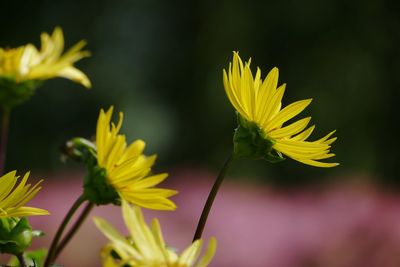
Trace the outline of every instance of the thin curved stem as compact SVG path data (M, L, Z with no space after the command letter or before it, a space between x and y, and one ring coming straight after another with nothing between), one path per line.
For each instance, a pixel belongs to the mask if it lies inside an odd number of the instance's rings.
M200 218L197 227L193 240L193 242L196 240L201 238L208 216L215 198L223 181L227 171L234 158L232 153L227 159L224 164L219 173L210 192L204 207Z
M0 175L3 175L4 173L5 162L6 156L8 137L9 123L10 113L10 109L8 108L3 108L2 112L1 123L0 143Z
M29 267L27 263L23 253L22 253L15 255L20 263L20 266L23 267Z
M66 227L76 211L77 211L81 204L85 201L85 198L82 194L81 196L77 198L77 199L71 207L59 227L52 241L47 257L45 262L44 267L49 267L52 262L53 262L55 258L56 250L57 246Z
M81 226L87 217L94 206L94 203L90 202L89 201L79 217L75 223L68 232L58 245L55 253L54 260L56 259L78 230Z

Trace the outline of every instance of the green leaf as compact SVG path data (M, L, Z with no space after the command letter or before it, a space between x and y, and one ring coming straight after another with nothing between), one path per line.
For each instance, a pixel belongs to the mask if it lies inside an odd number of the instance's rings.
M43 267L46 255L47 255L47 249L43 248L32 251L26 252L25 254L25 258L29 266L42 267ZM8 265L13 266L20 266L18 260L15 256L11 258L8 264ZM57 265L52 265L55 266Z

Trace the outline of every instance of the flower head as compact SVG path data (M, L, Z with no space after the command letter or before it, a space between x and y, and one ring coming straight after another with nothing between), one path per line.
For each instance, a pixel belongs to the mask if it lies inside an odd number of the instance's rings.
M279 160L283 154L295 160L305 164L320 167L333 167L339 165L336 163L328 163L319 161L335 156L330 151L330 146L337 138L330 138L334 131L322 138L315 141L310 141L306 140L314 130L315 126L307 127L310 121L311 117L309 117L287 124L287 122L299 114L311 103L311 99L302 100L293 103L282 109L282 99L285 91L286 83L278 87L278 69L274 67L263 81L261 78L261 72L259 67L254 77L249 66L251 61L243 63L237 52L234 52L233 61L229 66L228 71L223 70L223 80L226 93L230 101L237 111L239 119L239 127L236 131L234 139L235 143L235 153L240 156L254 156L271 160Z
M96 225L111 242L102 251L103 267L120 267L124 266L137 267L149 267L153 266L162 267L206 267L210 262L215 254L216 246L216 238L211 238L207 249L202 258L198 260L201 251L203 240L197 240L187 248L179 255L173 250L167 247L164 241L158 220L153 218L151 229L146 223L139 207L132 207L123 200L122 205L123 218L129 231L129 237L126 238L104 220L100 218L94 219Z
M75 62L91 54L87 51L80 50L86 45L86 41L80 41L67 51L66 53L62 54L64 47L64 40L63 33L60 27L56 27L51 36L46 33L41 33L41 48L39 51L33 44L29 44L17 48L5 49L0 47L0 77L13 79L17 82L23 82L29 80L45 80L56 77L63 77L79 83L88 88L92 85L85 74L73 66Z
M76 44L65 53L63 55L64 45L64 38L61 28L56 27L51 36L46 33L41 33L41 47L39 51L33 44L29 44L15 48L0 48L0 105L5 108L9 109L26 101L34 94L36 88L45 80L57 77L61 77L69 79L81 84L88 88L92 87L90 81L86 75L81 71L72 65L81 59L90 55L89 51L82 51L82 48L86 45L86 41L81 41Z
M128 146L124 135L118 134L122 125L123 113L119 113L119 121L117 124L111 123L111 119L113 111L113 106L106 112L101 110L98 118L96 136L97 158L97 164L99 168L105 172L104 174L107 184L112 187L121 198L135 204L146 208L162 210L172 210L176 208L175 204L167 198L176 194L176 190L153 188L167 178L167 173L155 174L151 174L151 169L156 159L155 155L146 157L143 153L146 144L141 140L137 140Z
M18 186L16 188L15 186L19 177L20 176L16 176L16 171L12 171L0 177L0 218L13 217L19 217L39 215L47 215L50 213L47 211L42 209L24 206L27 202L31 200L38 192L41 188L40 185L41 181L35 184L32 188L30 184L26 185L27 180L29 176L29 172L25 174Z

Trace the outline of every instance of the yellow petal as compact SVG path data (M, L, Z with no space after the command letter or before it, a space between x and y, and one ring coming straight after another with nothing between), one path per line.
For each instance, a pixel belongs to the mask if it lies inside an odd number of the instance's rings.
M311 134L315 128L315 125L312 126L295 136L290 139L298 141L303 141L307 139Z
M289 120L294 117L300 113L311 103L312 99L306 99L308 100L303 100L295 102L289 105L283 109L276 115L272 118L270 122L269 122L263 127L266 132L268 132L275 128L279 127L285 122Z
M0 208L1 206L1 202L11 191L15 185L16 181L17 181L17 177L15 177L16 173L16 171L11 171L4 175L0 178L0 185L1 183L0 190Z
M171 260L170 254L166 248L166 245L162 234L160 225L158 220L157 219L153 219L152 224L152 233L154 237L161 252L162 252L165 259L168 263L171 263L172 259Z
M316 141L316 142L323 143L331 136L337 131L335 130L333 131L332 131L322 138Z
M136 140L128 146L128 147L125 151L122 160L129 158L136 157L140 156L143 152L145 148L145 143L144 141L139 139L140 140Z
M201 251L202 244L202 240L197 240L190 245L192 246L190 246L183 251L178 260L178 266L192 266L198 257Z
M135 183L133 186L137 189L148 188L157 185L163 181L168 177L168 175L167 173L164 173L160 174L147 177Z
M245 118L249 120L249 118L242 105L240 101L238 96L236 95L235 91L232 87L230 80L229 80L225 70L223 70L223 80L225 91L231 103L238 112Z
M30 216L45 215L49 215L50 213L46 210L38 208L30 207L20 207L16 208L11 208L7 209L7 217L25 217ZM1 214L0 217L3 217Z
M69 79L73 81L82 85L87 88L91 88L91 83L89 79L83 72L72 66L68 66L68 67L63 68L57 72L57 76Z
M68 61L72 63L84 57L86 57L90 55L91 54L87 51L80 51L81 49L87 45L87 43L85 40L81 40L68 50L61 58L61 60L63 60Z
M268 136L275 139L280 138L286 137L290 137L300 132L306 128L311 119L311 117L307 117L307 118L302 119L295 122L285 127L281 128L279 128L268 133Z
M121 256L124 257L128 257L130 253L134 256L141 258L139 257L141 257L139 252L138 252L126 242L126 239L112 226L106 221L104 219L97 217L96 216L93 220L98 229L111 241L115 244L120 248L118 252L122 254Z
M263 104L265 106L261 109L263 110L260 116L261 116L262 119L257 123L264 129L266 129L266 126L275 114L277 112L280 110L281 102L286 88L286 84L283 84L275 90L270 99Z
M217 245L217 240L213 237L211 237L208 246L204 255L196 266L197 267L204 267L208 266L215 254Z
M261 86L258 92L256 104L256 112L255 121L260 123L266 119L264 115L274 93L275 93L277 86L278 82L279 72L278 68L274 67L268 74Z
M161 197L155 194L145 197L142 195L137 194L135 191L122 191L120 192L122 196L122 197L131 203L135 204L142 207L149 209L158 210L175 210L176 206L174 202L164 197Z
M317 167L322 167L327 168L334 167L339 165L339 163L328 163L322 162L311 160L298 160L298 161L303 163L309 165Z

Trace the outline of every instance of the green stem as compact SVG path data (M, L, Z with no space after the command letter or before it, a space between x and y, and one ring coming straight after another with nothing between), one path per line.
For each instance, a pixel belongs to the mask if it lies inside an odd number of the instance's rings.
M20 267L29 267L26 261L23 253L22 253L15 255L19 261L20 263Z
M94 206L94 203L90 202L88 202L86 206L77 220L62 240L57 247L54 258L55 260L69 242L78 230L85 220Z
M69 222L82 203L86 200L84 196L82 194L81 196L77 198L77 199L71 207L64 219L60 225L56 233L52 242L45 262L44 267L49 267L51 263L55 260L56 250L57 246L66 227Z
M8 108L3 108L3 110L1 120L1 124L0 143L0 175L3 175L4 173L5 162L7 146L8 138L9 123L10 113L10 109Z
M200 218L197 227L193 240L193 242L201 238L208 216L215 198L223 181L227 171L234 158L232 154L227 158L227 159L224 164L219 173L210 192L204 207Z

